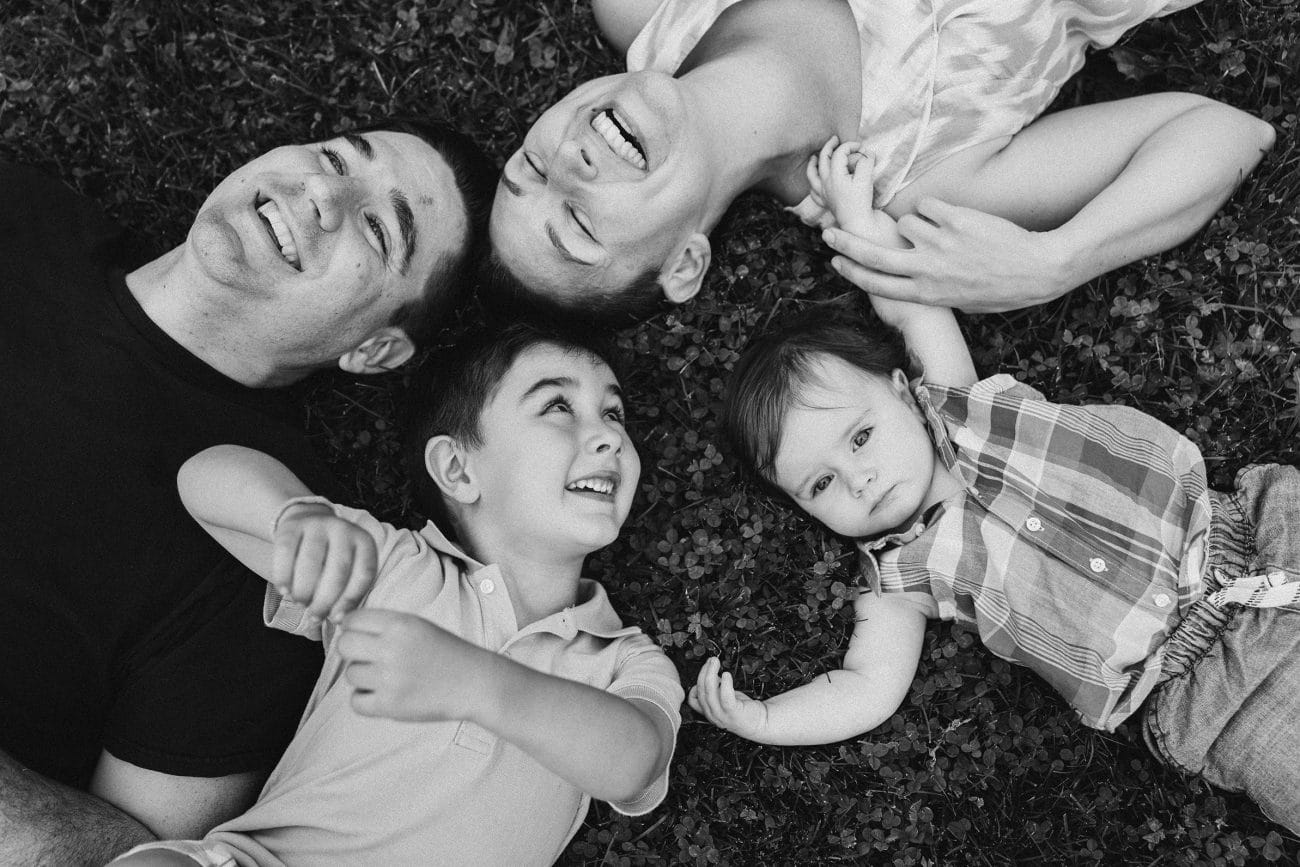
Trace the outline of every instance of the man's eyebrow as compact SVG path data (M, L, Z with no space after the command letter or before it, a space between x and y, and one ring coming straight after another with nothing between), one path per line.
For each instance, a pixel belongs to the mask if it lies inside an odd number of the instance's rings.
M592 263L575 256L563 243L553 225L549 221L546 224L546 232L552 244L566 261L576 264L587 266L591 265Z
M405 195L397 189L392 189L389 194L395 211L404 250L399 268L399 273L406 274L417 245L417 232L413 212Z
M531 396L536 393L552 387L561 388L572 387L576 385L576 380L571 377L549 377L537 381L528 389L523 394L520 399L521 404Z
M369 141L359 134L350 132L341 133L341 137L351 145L360 155L368 161L374 161L374 151Z

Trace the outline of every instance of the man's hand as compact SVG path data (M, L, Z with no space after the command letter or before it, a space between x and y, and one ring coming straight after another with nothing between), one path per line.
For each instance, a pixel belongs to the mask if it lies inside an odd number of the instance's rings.
M373 537L352 522L336 516L327 505L303 502L292 507L281 517L273 539L274 549L270 581L284 596L305 607L309 614L319 620L327 617L336 622L356 607L373 585L377 567L377 553Z
M768 722L768 710L764 703L734 689L731 673L721 671L721 662L715 657L711 657L703 666L688 696L689 705L697 712L702 714L714 725L751 740L759 740Z
M476 720L479 702L486 694L485 663L495 660L496 656L415 615L380 608L355 611L344 619L336 646L346 662L345 678L354 688L351 707L360 714L409 721Z
M837 272L871 295L932 305L954 307L967 312L997 312L1023 308L1051 300L1075 287L1068 270L1064 251L1051 232L1032 233L1007 220L983 212L924 197L917 202L917 214L904 215L897 223L898 232L914 249L897 249L836 229L824 231L823 240L839 254L831 263Z

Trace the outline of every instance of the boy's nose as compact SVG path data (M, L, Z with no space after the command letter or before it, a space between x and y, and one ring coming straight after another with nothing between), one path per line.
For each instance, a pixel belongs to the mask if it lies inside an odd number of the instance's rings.
M603 426L591 436L590 443L597 454L603 454L612 450L615 455L621 454L623 446L623 439L620 433L607 427Z

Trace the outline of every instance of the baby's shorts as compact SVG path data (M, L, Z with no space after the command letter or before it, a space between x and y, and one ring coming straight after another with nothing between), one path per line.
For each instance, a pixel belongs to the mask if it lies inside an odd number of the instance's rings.
M237 867L237 863L231 850L220 842L199 840L171 840L146 843L135 847L122 855L119 859L138 853L148 851L171 851L188 856L198 865L205 867ZM118 862L116 858L110 865Z
M1189 610L1166 644L1161 683L1146 703L1143 724L1145 740L1154 754L1166 763L1229 791L1246 793L1274 821L1300 834L1300 743L1296 722L1300 717L1300 604L1256 608L1232 603L1220 606L1202 597ZM1212 496L1213 517L1206 553L1206 580L1210 593L1242 577L1280 571L1287 582L1300 581L1300 472L1294 467L1255 464L1239 472L1234 493Z

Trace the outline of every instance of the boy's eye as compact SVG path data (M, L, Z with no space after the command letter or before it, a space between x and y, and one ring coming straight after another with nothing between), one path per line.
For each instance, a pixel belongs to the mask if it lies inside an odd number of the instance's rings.
M547 402L543 409L543 414L557 411L564 413L571 413L571 408L567 400L561 397L557 397Z
M625 423L625 409L621 406L616 406L606 410L606 417L610 418L620 424Z
M833 477L827 475L819 478L815 481L811 489L811 495L815 497L818 494L824 491L829 485Z
M337 151L327 146L322 146L321 152L336 173L340 175L346 174L347 166Z
M853 449L859 448L869 440L872 432L872 428L864 428L853 435L851 442Z

